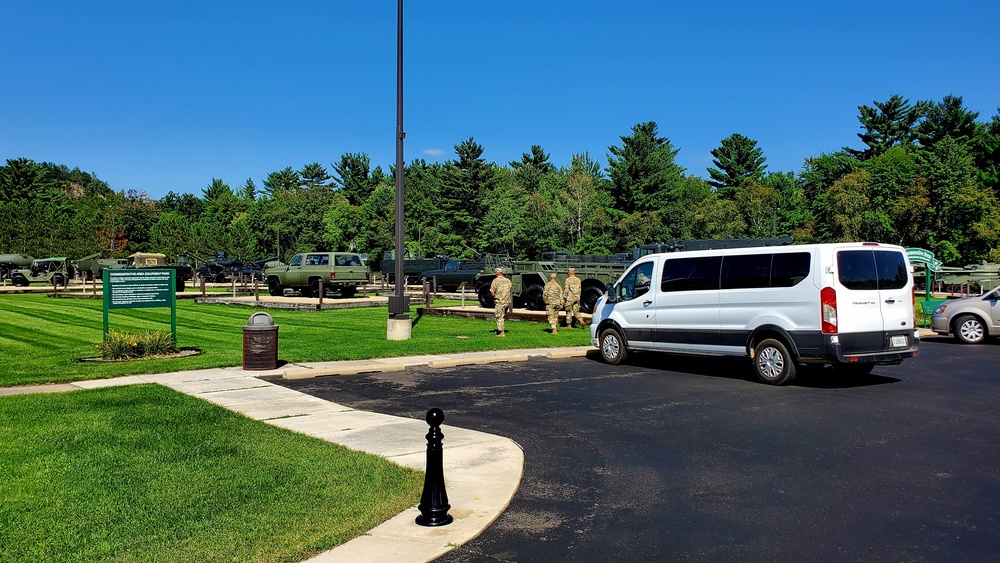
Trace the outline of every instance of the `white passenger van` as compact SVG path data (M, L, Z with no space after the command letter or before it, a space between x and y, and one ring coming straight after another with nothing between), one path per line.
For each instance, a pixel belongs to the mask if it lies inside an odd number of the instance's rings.
M914 321L912 269L903 247L873 243L837 243L661 253L646 255L635 261L595 306L591 327L591 340L607 363L618 364L632 351L652 351L719 356L744 356L751 359L759 379L776 386L793 380L798 364L832 364L838 372L861 375L870 373L875 364L896 364L917 354L919 341Z

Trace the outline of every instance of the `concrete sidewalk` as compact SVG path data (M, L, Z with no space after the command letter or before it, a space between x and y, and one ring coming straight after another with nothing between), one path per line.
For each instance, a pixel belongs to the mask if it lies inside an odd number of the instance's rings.
M26 387L0 388L0 396L24 393L57 392L153 382L211 402L254 419L379 456L406 467L425 470L427 423L422 419L410 419L352 409L273 384L258 377L279 375L287 379L401 370L413 366L442 367L560 357L582 356L594 348L588 347L510 350L353 361L291 364L274 371L246 371L240 368L220 368ZM308 560L314 562L350 561L355 562L428 562L475 538L504 511L519 486L524 464L523 450L513 441L504 437L448 426L445 412L443 465L453 524L441 527L420 527L413 522L420 513L415 506L390 519L360 537Z

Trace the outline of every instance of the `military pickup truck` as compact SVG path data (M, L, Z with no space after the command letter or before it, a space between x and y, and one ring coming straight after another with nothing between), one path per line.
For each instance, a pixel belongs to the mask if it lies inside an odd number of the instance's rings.
M327 290L339 291L343 297L351 297L355 295L359 285L367 282L370 278L370 274L361 255L355 253L333 252L309 252L295 255L288 264L279 263L264 270L263 275L268 285L268 291L271 296L282 296L285 289L299 290L303 297L319 297L319 282L322 281L324 294Z
M68 286L68 281L74 277L75 271L70 259L66 257L50 257L52 258L37 259L33 260L28 268L14 270L11 274L11 279L14 286L25 287L37 281L64 287Z
M438 289L452 289L457 288L463 283L467 283L469 287L474 287L475 281L477 277L484 268L484 260L467 260L451 259L442 268L429 270L422 272L421 277L429 281L433 281Z

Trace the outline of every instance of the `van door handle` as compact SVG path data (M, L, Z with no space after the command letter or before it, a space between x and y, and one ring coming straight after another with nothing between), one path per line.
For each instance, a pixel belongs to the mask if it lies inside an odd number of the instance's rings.
M886 299L885 302L886 303L891 305L891 304L895 303L895 299L890 297L891 298Z
M648 300L647 300L643 302L644 307L652 304L652 301Z

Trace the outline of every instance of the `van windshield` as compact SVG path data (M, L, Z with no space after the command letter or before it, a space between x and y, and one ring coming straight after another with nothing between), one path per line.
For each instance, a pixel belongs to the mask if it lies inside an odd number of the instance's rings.
M852 290L890 290L904 288L909 280L909 276L904 257L901 252L893 251L859 250L838 251L837 257L839 282L846 288Z

